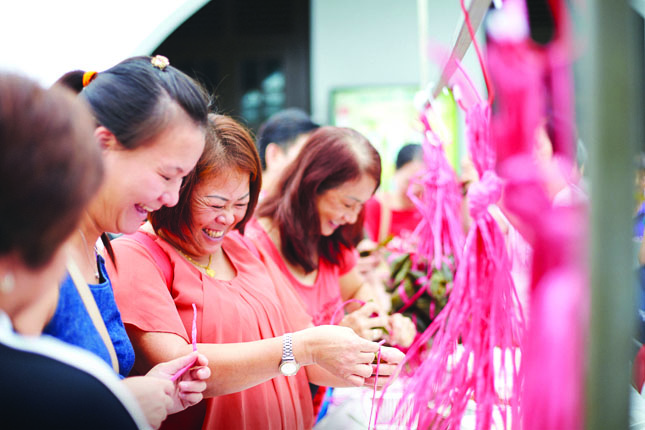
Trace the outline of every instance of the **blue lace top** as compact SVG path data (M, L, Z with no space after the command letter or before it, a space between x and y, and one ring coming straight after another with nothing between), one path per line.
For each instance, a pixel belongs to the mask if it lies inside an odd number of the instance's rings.
M111 366L109 353L99 333L96 329L70 276L68 273L61 286L58 304L54 316L44 329L44 333L50 335L70 344L78 346L96 354ZM120 378L128 375L134 363L134 350L125 330L120 314L115 301L111 283L107 274L104 260L101 256L97 256L98 265L103 282L89 286L113 343L119 364Z

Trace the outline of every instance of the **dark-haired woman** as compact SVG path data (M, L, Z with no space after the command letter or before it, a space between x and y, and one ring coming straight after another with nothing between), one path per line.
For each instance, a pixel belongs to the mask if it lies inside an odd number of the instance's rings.
M412 323L399 315L391 317L383 315L371 286L365 283L356 266L357 257L352 245L362 233L363 206L380 184L381 163L379 154L364 136L351 128L321 127L311 135L297 157L283 173L277 191L261 202L256 213L257 220L249 224L248 235L259 243L271 256L300 295L316 325L341 323L367 339L378 339L384 335L383 326L395 335L389 342L409 345ZM356 309L345 316L342 303L350 300L349 309Z
M69 72L58 83L77 90L81 88L79 97L87 103L96 122L94 137L102 151L105 174L104 181L83 215L80 226L71 237L69 273L61 285L59 298L52 318L45 328L45 333L90 351L101 357L123 377L128 375L134 362L134 351L121 320L103 258L96 251L94 245L105 232L132 233L144 222L149 213L162 207L176 204L182 179L192 170L203 150L208 99L202 89L190 78L170 65L163 56L130 58L103 72L97 73ZM127 378L123 381L135 392L151 425L158 427L167 414L181 410L201 399L201 394L192 396L189 392L176 397L173 405L160 401L159 378ZM202 369L200 375L207 377L208 369ZM106 240L106 250L109 255L112 249Z
M169 418L163 428L192 429L307 429L313 426L312 404L307 381L336 386L373 384L371 363L379 345L361 338L345 327L313 327L296 292L291 289L278 268L240 235L253 213L261 187L260 160L252 138L242 126L226 116L211 115L204 154L182 188L178 205L151 214L149 223L133 236L124 236L113 241L119 271L108 263L114 280L115 292L126 326L137 351L136 369L143 372L157 363L185 354L190 348L194 303L197 310L197 349L208 357L213 376L208 382L205 402ZM379 376L389 376L404 354L392 348L383 348Z

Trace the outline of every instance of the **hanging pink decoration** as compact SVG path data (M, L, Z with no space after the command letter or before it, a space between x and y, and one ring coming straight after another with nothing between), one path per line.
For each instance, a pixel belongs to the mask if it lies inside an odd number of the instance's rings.
M469 212L473 220L458 263L454 284L447 305L409 350L403 365L421 355L424 359L406 382L402 398L395 415L399 425L424 429L459 429L469 401L474 401L477 430L490 429L495 421L501 420L505 429L510 420L514 428L519 428L520 399L512 394L514 386L522 384L519 378L519 346L524 333L524 320L512 278L503 234L487 208L500 199L503 184L495 172L495 150L490 141L490 110L493 94L481 54L475 43L489 91L487 100L478 95L462 69L451 84L458 86L456 99L465 111L468 141L472 159L481 179L470 187L467 195ZM469 27L468 16L462 0L462 7ZM425 348L431 341L431 348Z
M514 388L524 406L522 428L526 430L574 430L584 428L584 348L586 337L589 302L584 253L587 227L585 206L553 207L549 190L553 180L541 172L534 156L536 130L545 123L555 157L561 165L552 164L554 172L563 165L566 173L573 166L574 147L572 102L573 96L570 74L569 22L563 0L548 0L548 7L554 22L554 38L545 46L539 46L528 38L528 33L516 35L494 28L488 46L491 73L497 85L498 101L492 123L492 136L498 146L498 172L505 182L503 205L514 225L534 248L531 279L530 326L524 341L521 371L524 383ZM523 1L507 0L503 6L522 22L529 23ZM502 26L510 21L508 14L498 21Z
M412 236L417 238L416 257L431 263L430 267L440 270L447 257L451 255L454 259L454 264L458 265L463 247L464 237L459 220L459 211L461 203L461 194L455 173L446 159L442 144L437 134L432 130L426 115L431 106L427 106L420 116L425 128L425 134L423 142L424 161L426 170L420 181L423 188L420 198L410 192L409 196L421 214L421 220Z
M504 394L514 381L503 381L503 390L496 387L500 382L496 376L502 368L512 367L512 380L516 380L519 371L516 356L507 357L506 351L515 349L521 340L523 323L517 301L509 271L503 236L486 208L488 204L498 198L502 187L499 179L489 170L478 184L474 184L469 195L473 202L470 208L475 222L466 240L465 248L450 298L446 306L408 352L406 361L412 359L433 338L432 346L419 367L406 382L402 401L397 412L408 428L416 425L424 429L450 429L459 427L469 401L473 399L476 404L477 429L489 429L492 424L494 408L503 417L510 415L510 409L519 409L517 399ZM503 352L500 363L496 364L494 358L496 347Z
M464 240L464 235L460 222L461 192L455 172L447 161L439 133L433 130L430 118L436 115L430 103L424 103L420 110L420 120L424 127L424 136L422 144L425 170L422 176L416 181L422 188L420 196L408 191L408 196L415 205L421 216L421 220L413 233L405 238L395 238L386 246L390 253L391 275L386 287L392 298L392 311L408 315L416 323L417 333L424 331L445 305L450 293L455 270L460 261Z

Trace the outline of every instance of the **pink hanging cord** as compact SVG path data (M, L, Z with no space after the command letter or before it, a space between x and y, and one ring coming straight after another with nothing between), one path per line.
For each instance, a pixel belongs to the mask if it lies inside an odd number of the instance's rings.
M429 279L427 282L423 284L411 298L407 297L404 286L403 282L398 286L397 291L404 303L402 307L396 311L398 313L402 313L415 303L417 299L423 295L426 291L429 283Z
M378 342L379 347L377 355L377 361L375 369L375 376L373 392L372 403L368 424L368 430L370 429L374 409L374 405L376 396L378 379L378 370L380 365L381 353L381 346L385 343L385 339ZM345 306L351 303L359 303L361 306L366 304L364 301L357 299L349 299L338 306L334 312L331 318L330 322L333 326L337 324L335 323L337 314L343 310ZM376 426L376 421L374 425Z
M196 325L197 313L196 306L194 303L192 305L193 311L192 333L191 331L192 338L192 345L193 351L197 351L196 342L197 332ZM195 364L196 358L192 362L187 365L174 374L171 379L173 382L179 378L190 368Z
M368 424L368 430L370 429L373 415L377 389L378 377L378 372L380 364L381 356L381 346L385 343L385 339L378 342L379 348L377 355L377 361L376 366L374 372L375 372L375 376L373 392L372 402ZM374 429L376 429L376 418L374 424Z
M365 305L365 302L361 300L357 299L350 299L340 304L335 310L330 320L330 324L332 325L336 325L341 321L336 322L336 317L338 313L343 311L345 306L351 303L358 303L362 306ZM341 319L342 321L342 316Z
M471 23L469 14L465 6L464 0L460 0L460 4L469 33L480 64L486 85L488 93L488 104L492 105L494 98L494 90L492 85L490 81L489 75L482 56L480 49L476 40L476 35Z

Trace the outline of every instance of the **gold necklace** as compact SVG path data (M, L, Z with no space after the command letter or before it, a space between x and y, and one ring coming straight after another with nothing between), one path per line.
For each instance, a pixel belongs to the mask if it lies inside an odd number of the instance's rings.
M180 250L178 250L181 255L183 256L190 262L196 266L204 270L207 275L212 278L214 278L216 273L215 270L210 267L212 260L212 254L209 255L209 260L207 265L204 265L196 261L192 258Z
M91 267L93 267L95 280L98 282L100 278L97 266L96 257L97 254L96 247L93 248L95 256L94 261L92 261L91 255L89 251L89 247L85 237L84 234L80 228L79 227L78 232L80 233L84 246L85 253L87 257Z

